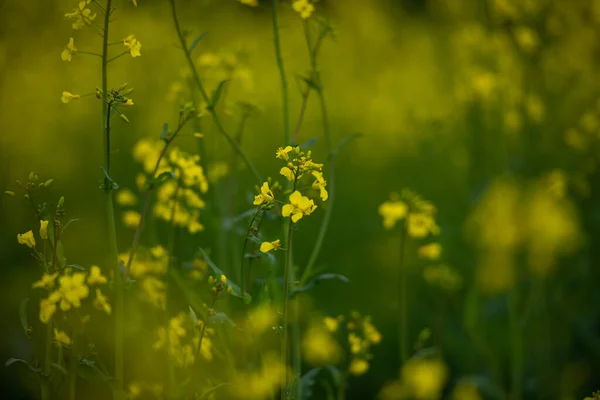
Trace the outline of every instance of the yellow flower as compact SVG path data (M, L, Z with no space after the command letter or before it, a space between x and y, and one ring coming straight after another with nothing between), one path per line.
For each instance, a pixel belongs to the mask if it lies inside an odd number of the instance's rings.
M146 300L153 304L160 309L164 309L166 300L166 287L164 282L157 278L152 276L148 276L143 279L140 286L141 287L141 291Z
M306 215L310 215L317 207L312 200L305 196L302 196L299 191L296 191L289 196L290 204L283 205L282 212L282 216L287 217L291 215L291 218L294 223L298 222L302 217Z
M260 192L257 196L256 194L253 204L256 205L260 205L265 202L269 203L270 202L274 201L274 197L272 192L269 186L268 182L264 182L262 186L261 187Z
M62 102L66 104L73 100L77 100L81 98L81 96L77 94L73 94L67 91L63 91L61 99Z
M75 19L75 21L72 25L73 30L78 30L86 26L86 25L90 25L97 15L96 13L92 14L90 9L86 7L92 0L79 1L77 8L76 6L71 13L66 13L65 16L68 19Z
M286 146L285 148L279 147L277 151L276 152L276 157L285 161L289 161L289 156L288 154L294 149L290 146Z
M258 7L259 3L258 4L258 0L239 0L241 4L243 4L252 7Z
M280 241L279 239L272 242L263 242L260 247L260 251L264 253L266 253L272 250L276 251L280 249L281 245L280 246Z
M130 53L133 58L140 56L141 56L140 50L142 45L141 44L135 37L134 35L130 35L123 39L123 43L126 48L128 48L128 52Z
M96 289L96 295L95 299L93 303L96 308L100 310L105 312L110 315L111 313L111 307L106 296L103 295L100 289Z
M136 229L140 223L141 215L138 211L128 210L130 211L126 211L123 215L123 222L127 227Z
M324 322L326 329L330 332L336 332L339 326L339 320L328 316L324 318Z
M137 7L137 0L131 0L134 6Z
M280 174L285 177L285 178L291 182L293 182L295 179L295 175L293 171L290 168L286 167L282 167L280 171Z
M79 308L81 305L81 300L85 298L89 295L89 289L85 283L85 273L75 273L71 275L64 275L59 278L60 286L57 296L61 299L60 306L63 311L66 311L72 308Z
M91 266L89 275L87 279L87 283L90 285L101 284L105 284L107 283L107 279L106 277L102 275L101 270L98 266L94 265L92 266Z
M69 63L72 59L72 55L76 53L77 53L77 49L74 45L74 39L71 37L68 44L66 45L61 54L61 59L64 61L69 61Z
M68 335L64 332L54 328L54 338L56 342L60 345L67 346L71 345L72 341Z
M227 279L226 275L221 275L220 279L222 284L225 285L226 285L227 281Z
M322 173L317 171L312 171L312 175L317 179L313 182L312 187L314 189L319 189L320 191L320 196L322 201L326 201L328 198L328 193L325 187L327 183L324 179Z
M119 191L118 190L116 197L116 202L122 206L133 206L137 203L138 199L132 191L128 189L123 189Z
M36 244L34 236L32 231L31 230L23 234L18 234L17 236L18 242L19 244L23 244L31 248L35 247Z
M407 362L402 369L402 381L410 390L414 398L419 399L430 399L439 398L447 377L447 369L443 362L439 360L414 359Z
M410 236L417 238L425 238L428 234L439 235L439 228L436 224L434 218L430 215L423 213L410 213L408 217L408 224L407 229Z
M418 249L418 253L420 257L434 261L439 259L441 252L441 245L438 243L432 243L422 246Z
M368 371L369 367L369 363L365 360L360 358L354 358L350 363L348 369L348 370L352 375L359 376L364 374Z
M125 99L127 100L123 102L122 101L121 106L133 106L134 104L133 100L131 98L127 98L129 99Z
M341 354L341 348L328 331L319 326L315 325L307 330L302 341L302 349L306 360L313 365L335 365L340 360Z
M403 219L407 215L408 211L408 207L404 202L400 201L387 201L380 205L378 210L380 215L383 217L383 224L385 228L389 230L395 227L398 221Z
M44 240L48 238L48 221L46 220L40 220L40 228L39 232L42 239L44 239Z
M32 288L41 288L49 290L54 286L54 282L55 280L58 275L58 273L50 274L45 273L40 280L35 282L32 284Z
M380 333L370 321L370 318L367 318L364 322L363 326L364 334L366 339L373 344L378 344L381 340L381 335Z
M127 397L128 399L132 400L136 399L140 397L142 393L142 389L140 385L135 382L131 382L128 388L128 392Z
M45 298L40 300L40 313L39 317L41 322L47 324L51 319L56 310L56 305L54 301L53 301L49 298Z
M314 10L314 5L312 4L307 0L296 0L293 2L293 6L294 10L300 14L301 18L306 19L310 17Z

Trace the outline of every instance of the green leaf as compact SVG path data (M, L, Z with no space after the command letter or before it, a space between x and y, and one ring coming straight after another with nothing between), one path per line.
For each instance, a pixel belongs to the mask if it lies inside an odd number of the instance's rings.
M301 378L300 383L301 387L302 399L310 399L313 395L313 388L317 382L316 378L322 369L320 368L313 368L305 373Z
M310 290L322 281L327 280L339 280L345 283L349 283L349 279L345 276L340 274L332 273L324 273L317 276L310 280L307 284L302 287L296 288L290 291L290 297L292 297L298 293L305 292Z
M300 146L301 149L308 149L312 147L317 143L318 139L313 137L302 144Z
M249 293L245 293L242 295L240 287L228 278L227 281L227 285L232 287L231 295L232 295L241 299L248 305L251 301L251 297ZM203 257L209 266L215 274L219 275L225 275L221 269L214 264L214 263L202 248L199 248L199 250L202 254Z
M94 361L84 358L80 358L77 363L76 368L77 375L86 380L95 381L108 382L113 379L107 375L99 369Z
M19 309L19 314L21 325L24 331L25 335L29 338L31 338L30 334L29 333L29 327L27 311L27 306L30 298L26 298L21 301Z
M330 156L330 157L334 157L337 156L342 149L344 147L348 144L355 139L356 139L363 136L363 134L361 133L355 133L342 138L336 147L332 152Z
M162 140L166 140L168 135L168 123L164 123L163 126L162 132L160 138Z
M154 187L154 185L162 183L170 179L176 179L176 174L172 171L165 171L160 174L154 178L150 179L145 183L144 188L146 190L150 189Z
M215 109L222 93L223 88L225 83L229 81L229 79L219 82L219 83L212 96L211 103L209 106L211 109Z
M223 312L217 312L208 319L210 323L221 324L221 325L226 324L232 326L230 327L235 327L236 325L234 321L226 314Z
M26 361L22 359L14 358L9 358L5 363L5 367L8 367L16 363L22 363L26 365L30 370L37 373L41 372L41 369L35 368L32 366Z
M196 325L198 321L197 315L195 311L194 310L190 304L188 307L189 309L190 317L194 325Z
M191 53L199 42L207 35L207 32L204 32L194 39L189 48L188 52Z
M303 76L299 75L299 79L306 83L308 87L318 92L319 92L322 90L322 86L311 79Z

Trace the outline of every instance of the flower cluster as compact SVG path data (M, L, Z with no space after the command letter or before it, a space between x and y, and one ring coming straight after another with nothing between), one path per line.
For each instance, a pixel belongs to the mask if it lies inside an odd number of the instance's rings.
M90 0L86 0L84 1L79 1L77 5L72 12L64 14L66 19L73 20L72 27L75 30L79 30L87 26L91 25L96 18L98 13L92 13L91 9L88 7L92 1Z
M205 203L201 196L208 191L209 185L203 167L199 164L200 158L196 155L191 155L181 151L176 147L171 150L168 157L162 158L157 169L155 176L171 175L172 179L162 182L157 190L157 201L153 208L153 214L159 219L171 223L175 226L186 228L192 234L202 231L204 227L200 222L200 210L205 207ZM136 145L133 152L134 159L143 164L144 170L150 177L142 176L141 181L145 182L149 179L153 179L152 175L163 148L163 143L142 138ZM123 215L125 224L133 228L137 228L141 215L135 211L128 211ZM138 201L131 191L127 190L116 197L120 204L126 206L134 204Z
M306 19L310 18L310 17L314 11L314 5L308 0L294 0L292 4L293 9L298 13L300 14L301 18Z
M431 234L435 236L439 235L439 228L436 223L435 219L436 209L429 201L424 200L415 193L406 189L399 195L392 193L390 199L379 206L379 213L382 217L384 227L389 230L394 229L399 221L405 221L404 228L409 235L414 238L424 238Z
M33 283L32 287L44 289L49 292L48 297L40 299L40 320L44 323L48 324L58 309L64 312L74 309L79 309L82 305L82 301L88 297L90 293L90 286L99 286L107 283L107 278L103 276L98 266L91 266L89 273L81 272L72 272L68 267L60 276L58 272L51 274L45 273L40 280ZM96 287L93 305L97 308L109 314L111 313L111 307L106 296L102 292L99 287ZM58 277L58 285L55 284Z
M210 339L206 334L214 334L213 330L209 328L203 330L199 330L197 325L203 323L201 322L194 324L186 314L181 313L176 316L171 318L167 327L159 327L157 331L157 339L153 345L154 350L166 349L169 355L174 361L176 366L181 367L189 366L194 364L196 358L196 354L199 354L208 361L212 360L213 356L212 351L212 343ZM203 331L205 335L202 340L201 347L198 351L200 343L200 332Z
M372 323L370 316L364 316L353 310L347 319L341 315L335 318L327 316L323 319L320 328L310 332L312 336L305 338L305 352L308 345L307 341L309 338L313 345L320 343L322 350L317 353L313 354L313 358L317 356L322 357L327 356L330 360L334 360L337 356L337 343L335 347L331 341L331 337L326 337L323 332L332 335L340 333L343 328L347 336L347 350L349 358L347 367L350 374L357 376L362 375L368 371L369 367L369 362L372 358L370 351L371 346L380 343L382 338L380 333ZM315 347L311 346L313 353ZM323 353L326 349L327 353Z
M131 277L138 281L139 293L142 300L146 301L160 309L164 309L166 300L166 285L161 278L166 274L168 267L168 254L162 246L158 245L150 249L138 249L130 267L129 273ZM120 258L122 263L125 264L129 257L129 253L124 253Z

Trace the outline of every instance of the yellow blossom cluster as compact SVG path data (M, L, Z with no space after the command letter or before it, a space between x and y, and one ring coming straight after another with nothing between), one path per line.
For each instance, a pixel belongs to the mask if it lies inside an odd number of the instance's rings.
M92 0L86 0L84 1L79 1L77 5L72 12L64 14L66 19L73 20L72 27L74 30L78 30L92 24L96 18L98 14L92 12L90 8L88 8Z
M383 224L386 229L390 230L396 227L398 221L405 221L403 228L411 237L420 239L432 235L436 236L439 235L439 228L435 220L436 209L430 201L423 200L418 194L406 189L399 195L392 193L389 200L381 204L378 210L383 219ZM431 258L435 255L436 247L431 247L423 251L427 256Z
M130 276L138 281L139 293L141 298L159 308L164 310L166 299L166 284L161 278L167 272L169 259L166 251L162 246L158 245L149 249L138 249L136 255L131 264L129 272ZM122 263L125 264L129 257L129 253L123 253L120 257Z
M48 323L52 318L58 309L64 312L74 309L79 309L82 305L82 301L89 296L90 286L98 286L108 283L107 279L101 272L99 266L91 266L89 273L81 272L73 272L68 269L61 275L57 272L50 274L44 274L41 279L33 283L32 288L46 289L49 293L48 297L40 299L40 320L44 323ZM93 304L98 309L110 314L111 310L107 297L102 294L100 288L96 288ZM58 285L55 284L58 277Z
M195 331L190 320L183 312L171 318L167 327L159 327L157 334L157 339L152 347L156 350L167 349L169 356L173 358L177 366L182 367L193 365L197 354L199 353L204 359L209 361L213 359L212 348L212 343L209 337L205 335L202 340L201 348L198 352L198 346L200 345L200 336ZM206 328L205 333L213 333L212 329Z
M230 393L233 398L240 399L265 399L272 395L274 391L287 382L282 382L282 377L290 375L287 366L281 363L280 358L276 353L268 352L262 359L260 371L243 371L235 375L233 385L231 386Z
M448 369L444 362L438 358L412 358L402 367L400 379L384 387L380 393L380 398L384 400L409 399L426 400L440 398L448 377Z
M314 5L308 0L294 0L292 4L293 9L298 13L299 13L302 19L306 19L310 18L310 17L314 11Z

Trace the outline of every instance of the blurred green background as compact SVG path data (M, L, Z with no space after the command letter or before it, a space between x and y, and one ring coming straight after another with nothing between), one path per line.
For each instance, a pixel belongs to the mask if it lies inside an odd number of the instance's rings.
M326 283L314 290L316 307L333 316L355 310L371 315L384 338L375 348L370 373L350 382L350 398L374 398L385 383L398 377L397 343L395 339L397 235L384 230L377 209L389 194L409 187L437 205L444 262L461 276L461 286L450 291L427 282L417 261L410 272L410 325L413 338L426 326L434 332L430 343L438 347L451 370L451 382L468 375L507 388L510 381L508 287L519 287L523 294L536 290L530 319L524 327L524 398L578 399L600 388L600 293L598 288L600 248L599 123L600 1L591 0L388 0L356 1L320 0L316 13L331 20L337 34L323 45L319 66L329 109L334 143L355 132L364 135L347 145L336 160L337 200L318 266L348 276L350 284ZM67 257L80 265L101 264L106 251L103 200L100 190L102 155L99 101L92 96L66 105L60 102L61 91L92 94L100 79L100 60L79 53L67 64L59 55L71 35L81 50L95 51L101 39L91 31L73 32L63 15L75 6L72 1L36 1L0 0L0 189L11 190L33 170L44 179L55 178L49 198L65 197L69 218L79 218L63 239ZM236 72L228 85L227 108L220 111L230 132L238 125L234 101L244 101L258 107L246 124L241 145L265 177L278 175L274 149L283 144L279 79L273 51L270 4L251 9L234 0L183 0L178 3L183 25L197 34L207 32L196 53L236 58ZM121 186L135 189L135 174L141 169L130 156L135 142L142 137L159 137L164 122L174 122L179 105L176 90L185 69L166 1L140 0L137 8L122 0L112 31L115 41L133 33L143 43L141 58L124 57L110 65L109 87L128 82L136 106L126 111L131 124L115 123L113 139L113 177ZM550 172L561 170L569 219L577 220L578 245L552 253L552 268L538 275L529 272L526 245L512 253L515 261L484 270L490 281L501 280L503 268L518 271L510 283L491 293L480 288L481 246L465 227L478 206L499 182L509 182L526 194ZM17 244L16 234L33 228L35 220L22 201L0 196L1 321L0 359L31 357L32 348L20 328L18 306L40 275L26 248ZM300 20L285 1L281 25L283 55L290 82L292 122L297 118L301 97L296 75L307 73L309 66ZM318 138L313 150L315 161L326 157L316 96L310 99L299 143ZM315 217L303 224L296 238L295 259L300 266L306 263L321 219ZM209 123L204 126L208 163L230 162L231 150ZM12 368L1 372L3 398L29 398L20 373ZM218 205L213 203L201 218L208 229L194 238L196 246L215 247ZM235 208L240 213L250 208L249 196L256 190L250 174L242 168ZM502 231L504 223L522 231L519 219L489 218L488 229ZM477 300L477 337L466 327L474 296ZM133 232L119 225L120 250L128 249ZM189 135L180 140L179 146L195 152L196 141ZM225 252L219 258L225 272L232 263ZM213 88L218 77L206 76Z

